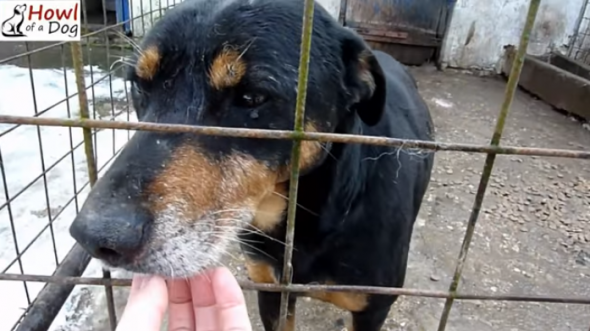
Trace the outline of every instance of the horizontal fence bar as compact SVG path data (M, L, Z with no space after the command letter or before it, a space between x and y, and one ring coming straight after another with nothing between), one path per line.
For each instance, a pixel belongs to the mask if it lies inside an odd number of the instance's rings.
M57 118L38 118L22 116L14 116L0 115L0 123L13 124L91 128L152 131L157 132L191 133L203 135L264 139L294 139L341 143L352 143L398 147L402 149L416 149L434 151L452 151L472 153L482 153L506 155L557 157L581 159L590 159L590 151L525 147L481 145L458 143L449 143L402 139L372 136L366 136L346 134L337 134L313 132L304 132L300 133L289 130L251 129L171 124L161 124L142 122L130 122L120 121L67 119Z
M458 293L453 295L448 292L442 291L425 290L405 288L396 288L369 286L322 285L315 285L293 284L289 285L271 284L260 284L249 281L238 281L243 290L274 292L279 292L286 291L294 293L325 292L350 292L371 294L392 295L401 296L424 297L442 299L452 298L460 300L501 301L550 303L590 305L590 297L565 297L543 296L519 295L500 295L468 294ZM117 278L108 279L92 277L61 277L26 274L28 275L14 274L0 274L0 281L19 281L82 285L103 286L107 285L111 286L126 287L131 286L131 279Z

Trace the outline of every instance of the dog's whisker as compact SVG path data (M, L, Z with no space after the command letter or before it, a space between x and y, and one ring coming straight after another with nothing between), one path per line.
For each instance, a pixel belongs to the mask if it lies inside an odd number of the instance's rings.
M244 242L238 238L229 237L225 235L219 235L213 234L216 238L233 242L243 245L257 251L258 252L276 261L276 258L275 258L269 254L258 248L250 244Z
M171 261L167 261L168 266L170 269L170 273L172 278L175 278L175 274L173 265L169 262Z
M126 62L130 64L135 64L132 58L127 56L115 55L109 54L110 59L111 58L115 58Z
M254 244L261 244L264 242L257 240L240 238L240 240ZM231 229L234 227L228 226L220 226L216 228L222 229L227 228ZM255 232L250 232L247 230L240 229L240 231L244 231L246 232L258 234ZM222 231L218 232L221 233L225 233Z
M281 245L285 246L286 244L285 242L280 240L280 239L275 238L268 235L263 232L261 234L260 230L252 226L254 229L255 230L247 229L241 229L245 232L250 233L248 234L260 235L268 239Z
M212 212L208 213L208 215L212 215L210 216L217 215L223 213L237 212L240 213L246 213L249 211L246 209L242 208L240 209L225 209L219 210Z
M208 260L210 265L217 265L225 267L229 269L229 267L222 261L221 257L226 254L228 254L227 250L224 250L218 251L213 243L211 243L205 246L208 251L217 251L217 254L211 254L207 256L207 260ZM205 274L209 282L213 282L212 281L208 274Z
M298 203L296 205L300 208L304 210L314 216L319 217L319 214L316 213ZM279 193L275 191L275 192L272 193L288 201L289 199L288 197Z
M240 230L245 231L249 233L260 235L268 239L276 242L282 245L286 245L285 244L284 242L265 233L264 232L248 222L237 219L222 219L217 221L233 221L237 224L241 225ZM250 229L249 229L245 227L250 227Z
M221 253L227 255L228 255L228 256L236 261L240 261L240 259L238 257L233 254L228 251L230 250L226 250ZM225 238L225 240L230 241L232 241L228 238Z
M338 159L331 153L332 152L328 150L323 143L320 143L320 147L325 151L326 151L326 153L336 161L338 161Z
M249 41L247 45L238 57L237 57L236 61L239 61L245 54L253 44L254 42L257 38L255 37Z
M121 59L114 61L109 68L109 72L111 73L115 72L120 69L124 67L125 66L129 66L129 64L125 63L123 59L121 57ZM123 64L119 66L118 65L117 69L113 70L113 67L118 64Z
M217 225L214 227L221 228L227 227L231 229L237 229L241 231L244 231L248 233L259 235L266 238L281 244L281 245L285 245L284 242L265 233L253 225L247 222L237 219L219 219L215 221L221 222L226 221L234 222L239 225L238 227L231 225L221 226Z
M141 55L143 55L143 51L139 45L132 39L123 33L119 31L115 31L118 35L122 37L127 43Z
M240 237L240 240L253 244L261 244L264 242L262 241L249 239L245 239L242 237ZM248 234L260 235L260 233L254 231L242 229L239 230L242 231ZM269 237L265 237L282 245L285 245L285 243L280 241L275 238Z

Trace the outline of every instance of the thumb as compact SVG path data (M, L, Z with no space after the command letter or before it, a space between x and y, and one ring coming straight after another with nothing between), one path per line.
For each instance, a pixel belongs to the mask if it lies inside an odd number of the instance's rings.
M165 280L159 277L144 277L134 276L131 292L129 296L128 301L120 321L118 324L116 331L133 331L137 330L154 331L159 331L166 312L168 301L168 294Z

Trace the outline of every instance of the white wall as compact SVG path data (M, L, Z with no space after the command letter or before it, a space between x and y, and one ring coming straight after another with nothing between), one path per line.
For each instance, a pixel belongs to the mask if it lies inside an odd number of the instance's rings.
M443 64L454 67L471 68L497 69L502 57L504 46L509 44L518 45L521 32L524 26L529 0L457 0L446 41L442 51ZM569 44L570 38L574 33L575 25L584 0L543 0L539 9L533 32L531 36L528 53L534 55L540 55L549 51L553 48L560 49Z
M317 2L333 15L334 18L338 19L340 8L340 0L317 0Z

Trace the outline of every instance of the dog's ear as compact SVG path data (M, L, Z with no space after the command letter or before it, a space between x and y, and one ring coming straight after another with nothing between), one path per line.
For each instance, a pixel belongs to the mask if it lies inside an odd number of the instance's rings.
M341 46L342 58L345 68L344 79L344 83L352 100L350 110L357 112L362 121L368 125L372 126L378 123L384 111L386 94L385 78L381 67L371 50L361 37L347 28L341 39Z

